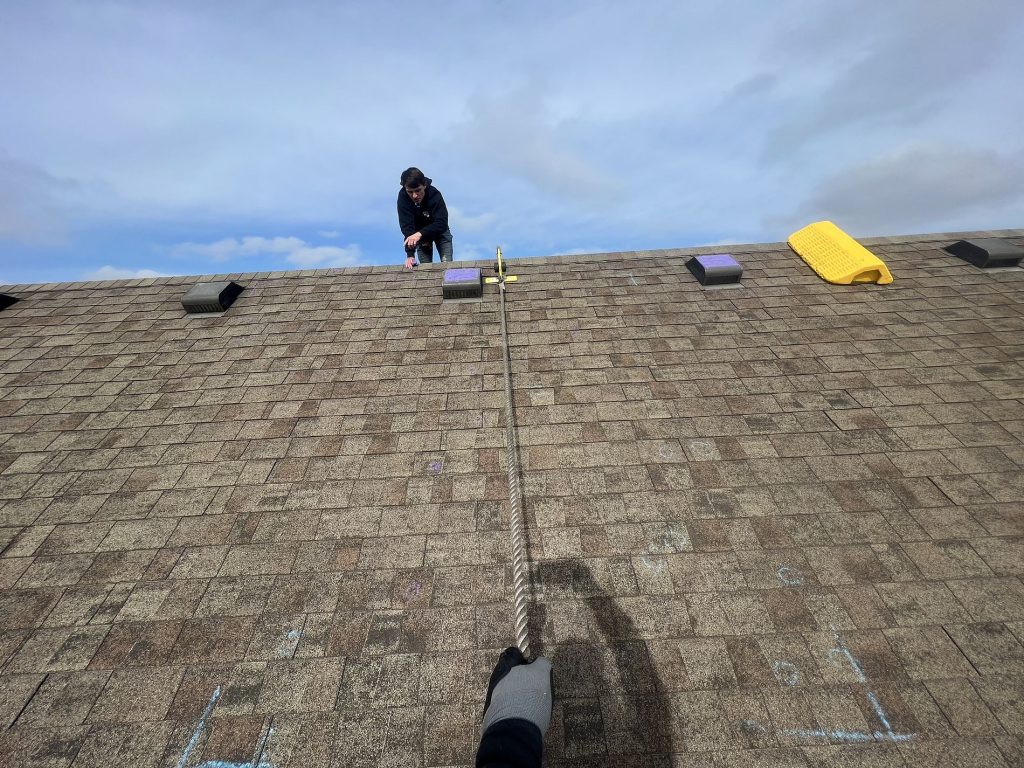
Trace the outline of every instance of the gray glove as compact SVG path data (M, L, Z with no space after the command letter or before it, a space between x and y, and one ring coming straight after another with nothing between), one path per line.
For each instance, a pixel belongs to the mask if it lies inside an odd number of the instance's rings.
M491 676L485 707L483 730L502 720L514 718L526 720L536 725L543 736L550 724L552 707L552 665L548 659L540 657L529 663L517 648L510 647L503 652Z

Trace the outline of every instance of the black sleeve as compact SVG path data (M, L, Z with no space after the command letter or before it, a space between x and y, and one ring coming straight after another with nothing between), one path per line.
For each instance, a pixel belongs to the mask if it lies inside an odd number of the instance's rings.
M400 190L397 202L397 208L400 227L404 238L416 233L415 216L415 209L414 205L408 197L404 190Z
M543 736L536 725L526 720L514 718L497 721L483 734L476 758L475 768L540 768L543 750Z
M429 203L429 208L431 216L431 222L420 231L424 237L432 238L440 235L448 230L448 213L445 201L440 192L430 187L434 193L429 201L425 201L425 205Z

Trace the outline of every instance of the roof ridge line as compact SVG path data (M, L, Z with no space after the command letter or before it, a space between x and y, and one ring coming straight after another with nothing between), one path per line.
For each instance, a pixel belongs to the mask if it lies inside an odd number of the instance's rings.
M28 292L90 290L112 288L136 288L163 285L182 285L208 281L268 279L291 279L318 276L331 276L396 272L404 269L403 265L389 264L313 269L262 271L191 275L171 275L156 277L115 280L75 281L0 285L0 292ZM606 260L627 255L643 258L665 255L688 256L730 251L750 251L754 252L785 249L789 247L785 241L763 243L727 243L644 250L514 257L512 261L538 264L574 260ZM982 237L1011 238L1024 238L1024 228L1023 229L981 230L889 236L856 237L858 242L866 246L934 242ZM486 268L494 262L492 258L426 264L420 267L428 270L451 264L462 266Z

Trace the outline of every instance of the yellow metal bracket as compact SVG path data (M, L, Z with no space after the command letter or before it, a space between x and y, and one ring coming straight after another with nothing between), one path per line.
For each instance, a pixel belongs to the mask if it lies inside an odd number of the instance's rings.
M497 249L498 276L485 278L484 282L488 284L492 284L508 282L516 282L519 277L505 274L505 263L502 257L502 252L500 246Z

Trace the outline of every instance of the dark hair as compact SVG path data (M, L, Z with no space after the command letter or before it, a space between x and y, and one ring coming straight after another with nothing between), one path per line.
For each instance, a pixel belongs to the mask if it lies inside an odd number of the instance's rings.
M419 168L411 167L401 173L401 183L403 187L414 188L425 185L426 179L423 173Z

